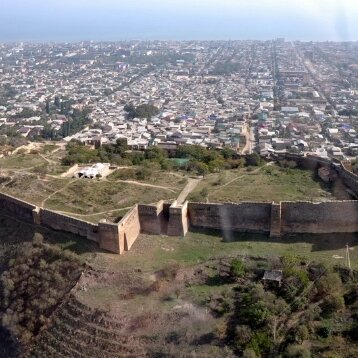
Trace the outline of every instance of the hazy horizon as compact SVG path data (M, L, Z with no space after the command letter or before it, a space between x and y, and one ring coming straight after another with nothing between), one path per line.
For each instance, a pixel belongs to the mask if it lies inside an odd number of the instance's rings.
M317 41L358 41L358 24L355 20L358 15L358 2L354 0L302 0L298 3L280 0L254 0L248 1L220 0L193 0L168 0L164 2L157 0L134 0L129 4L121 4L121 1L109 0L102 0L100 4L92 0L53 0L49 2L41 0L12 0L0 0L0 42L67 42L90 41L149 40L268 40L282 36L288 40Z

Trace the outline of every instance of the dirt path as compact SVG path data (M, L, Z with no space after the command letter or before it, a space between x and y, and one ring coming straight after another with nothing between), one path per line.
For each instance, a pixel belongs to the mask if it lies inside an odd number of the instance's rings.
M77 165L79 164L76 164L72 166L65 172L60 174L59 176L63 178L68 177L72 177L73 174L77 171L79 166Z
M43 200L40 206L43 208L44 208L47 201L49 199L53 196L67 188L67 187L76 181L78 180L76 179L74 180L73 180L69 182L64 186L56 191L52 193L46 198Z
M25 150L27 154L28 153L32 150L34 149L35 150L39 148L39 143L31 142L30 143L19 147L14 150L11 154L11 155L15 155L16 154L20 151Z
M241 153L244 154L250 154L252 153L252 149L255 139L253 128L248 125L247 127L246 138L246 142L245 146L242 150Z
M188 181L187 185L184 188L179 195L177 199L177 203L178 205L182 205L187 197L194 189L199 183L202 179L197 179L189 178Z
M258 172L263 168L266 166L271 165L271 162L269 162L253 171L245 173L245 174L240 175L237 177L222 185L217 187L216 189L211 192L211 194L216 192L229 185L237 180L247 176L251 174L257 173ZM209 199L210 193L209 194L207 198Z
M128 180L117 180L112 182L114 182L114 183L118 182L123 183L128 183L130 184L142 186L156 188L166 190L171 192L176 193L176 190L163 186L156 185L152 184L144 183L136 181Z
M39 153L38 155L43 159L50 164L57 164L57 162L54 162L56 161L50 159L43 155L44 154Z

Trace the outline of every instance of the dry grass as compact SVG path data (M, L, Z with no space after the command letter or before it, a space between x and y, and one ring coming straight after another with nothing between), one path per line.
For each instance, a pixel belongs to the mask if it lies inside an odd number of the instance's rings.
M209 175L202 181L194 191L192 195L193 199L201 193L205 187L208 193L207 197L210 202L225 202L256 201L283 201L306 200L334 200L335 198L331 192L331 189L322 182L316 179L313 173L308 170L281 168L275 165L269 165L258 169L254 167L253 171L248 171L244 169L228 171L222 173Z

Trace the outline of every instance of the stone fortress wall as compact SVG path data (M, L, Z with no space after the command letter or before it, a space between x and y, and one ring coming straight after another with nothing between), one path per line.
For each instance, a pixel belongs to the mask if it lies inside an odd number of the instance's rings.
M158 235L185 236L189 228L217 229L222 231L224 236L232 231L262 233L268 234L272 237L280 237L289 233L351 233L358 232L358 201L351 200L320 202L312 202L308 201L271 203L267 202L217 203L200 203L186 202L182 205L177 205L176 200L172 204L161 201L154 205L148 205L138 204L127 213L119 223L111 223L104 221L95 224L57 212L35 206L6 194L0 193L0 210L9 213L22 221L82 236L99 244L100 248L117 254L121 254L130 249L140 233ZM323 166L336 172L351 193L358 198L358 176L350 171L349 163L340 163L316 157L289 155L275 158L278 159L294 160L299 166L313 170L317 170Z

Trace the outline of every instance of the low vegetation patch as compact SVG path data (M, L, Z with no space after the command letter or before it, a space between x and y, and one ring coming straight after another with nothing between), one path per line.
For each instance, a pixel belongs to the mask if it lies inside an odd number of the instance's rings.
M6 264L0 278L0 316L2 326L24 345L30 343L33 339L49 322L50 317L55 308L59 305L77 281L83 269L80 260L72 253L55 246L43 243L43 238L40 234L36 234L32 242L21 245L14 256Z

